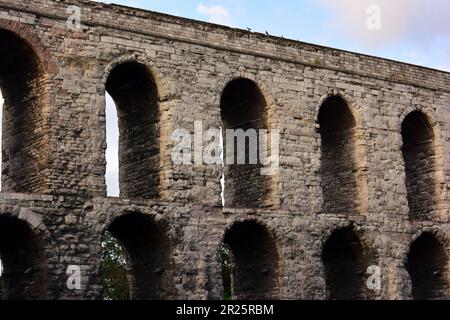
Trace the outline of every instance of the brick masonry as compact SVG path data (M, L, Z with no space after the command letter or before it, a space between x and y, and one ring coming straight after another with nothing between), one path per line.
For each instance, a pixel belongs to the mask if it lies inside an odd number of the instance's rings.
M0 84L5 100L3 135L2 193L0 197L0 254L5 265L6 297L65 299L101 299L100 260L102 234L108 229L115 231L127 248L132 260L132 294L134 298L217 299L223 295L219 249L224 240L232 249L234 296L248 298L320 299L333 298L410 299L414 297L446 298L450 297L450 231L448 199L450 195L450 73L416 66L136 9L81 0L12 1L0 0ZM227 85L237 78L253 81L265 101L263 108L256 106L264 125L281 130L280 171L265 182L249 173L233 174L226 184L239 190L230 195L234 206L221 207L221 166L174 166L171 159L173 129L182 128L193 130L194 121L202 120L205 128L222 126L222 95ZM121 121L121 198L107 198L105 181L106 159L105 89L116 95ZM381 267L381 290L367 293L364 287L365 269L372 264ZM69 290L66 285L68 265L79 265L82 272L82 290ZM73 31L66 27L69 5L81 7L82 31ZM411 124L420 141L409 136L404 121L414 110L422 115ZM335 290L339 283L357 283L349 290ZM341 109L335 114L318 116L330 106ZM134 95L120 96L128 84ZM15 249L26 253L22 260L15 258ZM143 252L151 252L155 262L148 262ZM15 235L19 244L15 247L7 243ZM421 145L415 148L403 143L407 140ZM149 106L146 110L139 109L140 103ZM239 174L247 179L239 183ZM244 193L250 197L246 206Z

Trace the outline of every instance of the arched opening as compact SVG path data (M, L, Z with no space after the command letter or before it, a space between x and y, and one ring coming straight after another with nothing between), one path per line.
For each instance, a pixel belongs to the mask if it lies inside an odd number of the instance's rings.
M221 113L223 128L223 138L225 158L224 175L224 197L226 206L253 207L263 205L267 203L270 190L270 182L267 176L261 175L262 164L258 155L260 147L266 148L259 143L260 134L259 129L267 129L267 104L263 95L256 84L250 80L241 78L230 82L225 88L221 98Z
M232 300L232 268L231 255L229 246L224 243L222 243L220 247L221 271L222 275L223 295L223 300Z
M1 91L1 86L0 88L0 169L1 167L3 162L2 159L2 137L3 129L2 131L3 126L3 122L1 119L3 119L3 108L4 102L3 95ZM2 188L2 180L0 177L0 193L3 189ZM1 260L0 262L0 271L1 269ZM1 176L1 172L0 170L0 174Z
M159 152L160 132L159 128L160 124L159 97L155 80L146 66L136 62L126 62L115 67L110 73L106 83L106 91L114 100L117 110L119 133L118 154L120 196L127 198L159 198L159 177L160 157ZM114 119L115 117L107 114L107 119ZM109 123L109 129L113 128Z
M42 79L42 70L39 59L31 47L21 38L12 32L0 29L0 86L4 100L2 120L2 191L7 192L30 193L40 193L45 187L45 180L43 176L46 152L42 152L43 129L45 125L42 113L43 90Z
M0 258L0 300L4 299L3 298L3 282L2 278L3 272L3 264Z
M138 300L145 300L162 299L167 296L172 282L168 279L169 269L169 262L171 251L170 242L163 227L153 221L152 217L137 213L130 213L114 220L109 227L103 239L103 249L110 251L102 254L102 282L108 292L119 293L119 295L103 295L107 299L125 299L127 294L129 299ZM124 283L126 277L128 289ZM124 270L127 273L125 277Z
M0 279L1 299L6 300L26 300L43 299L46 297L46 266L42 242L26 222L9 216L0 216L0 256L2 263L2 270Z
M321 140L321 166L320 170L323 199L323 213L333 213L348 214L357 213L359 202L358 195L356 153L355 151L356 143L355 135L356 127L356 122L346 102L339 96L332 96L325 101L320 108L318 120L319 121Z
M335 231L330 237L324 246L322 254L322 260L324 264L327 290L327 298L333 300L354 300L373 299L376 293L368 288L367 284L368 276L366 273L368 267L373 266L378 266L378 260L376 256L370 249L365 247L357 235L351 227L346 227Z
M126 300L130 299L130 282L128 278L128 274L129 258L125 248L123 246L109 231L106 231L102 239L101 273L102 277L103 299L106 300Z
M412 111L405 119L402 125L402 130L403 146L402 151L405 164L407 195L409 207L409 213L411 218L431 218L436 202L436 185L435 181L436 169L436 162L433 130L426 116L419 111Z
M408 256L406 268L410 275L412 284L412 295L414 299L421 300L425 300L450 299L450 265L448 253L444 247L432 233L424 233L412 244Z
M225 255L222 251L222 261L223 281L225 296L224 298L228 298L227 293L231 296L232 299L240 300L253 299L251 300L268 299L274 299L278 298L279 291L278 276L278 267L279 259L274 239L270 234L265 227L253 221L236 223L225 235L224 241ZM230 271L226 273L227 264Z

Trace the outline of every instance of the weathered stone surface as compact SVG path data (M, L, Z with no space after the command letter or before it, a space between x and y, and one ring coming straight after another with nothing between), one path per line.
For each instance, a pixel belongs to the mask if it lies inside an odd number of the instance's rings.
M290 299L365 298L406 299L416 297L446 298L450 296L448 259L450 231L449 214L450 169L450 74L436 70L135 9L80 0L15 1L0 0L0 85L4 98L2 188L6 193L0 194L0 255L5 264L5 273L30 274L13 280L6 286L6 297L69 299L101 299L100 262L102 234L109 229L124 241L133 262L132 296L138 298L218 299L223 295L219 249L224 240L232 250L235 268L235 297L269 297ZM230 81L245 78L256 84L265 102L253 109L262 113L259 125L281 130L279 174L264 181L252 174L254 170L233 172L226 186L240 190L230 196L232 208L221 208L221 166L174 166L171 160L171 133L178 128L193 130L195 120L202 120L205 128L225 126L230 119L224 119L222 94ZM106 161L105 98L106 89L118 100L121 117L121 198L107 198L105 180ZM413 127L419 137L422 129L428 130L418 150L402 143L412 137L403 122L413 111L421 113L428 124ZM367 293L363 283L366 269L372 263L381 267L381 290ZM344 271L349 283L359 283L347 296L332 289L339 283L339 258L355 261ZM71 290L66 286L68 265L79 265L82 275L82 290ZM74 32L66 27L68 5L80 6L82 29ZM347 127L340 113L319 117L330 96L343 102L331 105L354 118ZM29 254L23 262L13 258L18 249ZM18 245L14 247L9 240L15 234ZM432 288L423 288L424 279L433 284ZM417 261L424 261L424 268L417 268ZM433 282L425 275L436 273ZM120 91L131 85L132 91Z

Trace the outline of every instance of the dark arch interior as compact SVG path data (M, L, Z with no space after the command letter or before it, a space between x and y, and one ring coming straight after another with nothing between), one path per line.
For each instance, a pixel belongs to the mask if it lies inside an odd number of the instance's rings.
M412 294L414 299L421 300L446 299L450 299L450 288L449 277L450 271L448 254L443 246L438 241L435 236L430 233L425 233L415 241L411 246L406 267L410 275L412 283Z
M167 296L170 286L170 282L168 276L169 261L171 252L171 246L163 228L157 224L149 217L141 214L131 213L117 219L111 224L108 230L113 237L117 239L126 251L127 255L127 263L130 299L139 300L145 300L162 299Z
M2 190L6 192L39 193L45 186L42 175L43 170L42 166L45 162L45 153L40 150L43 137L40 129L45 125L42 116L42 72L38 57L31 47L22 39L10 31L0 30L0 86L4 99L2 129Z
M403 148L402 149L405 166L407 194L408 199L410 218L430 218L435 207L436 199L435 183L436 163L434 145L434 136L432 128L426 116L419 111L414 111L407 116L402 125Z
M318 120L320 128L321 140L321 181L323 196L323 213L335 213L348 214L357 213L358 207L357 166L355 156L355 120L345 101L340 96L334 96L327 99L320 108Z
M231 275L231 279L223 279L226 286L228 282L231 282L231 291L233 299L241 300L276 299L278 296L278 256L274 240L265 227L255 222L242 222L235 225L225 234L224 243L230 251Z
M44 299L46 294L46 267L42 245L40 240L27 223L16 218L2 216L0 219L0 256L3 267L3 272L0 278L0 298L3 300Z
M241 129L245 131L252 129L267 129L267 105L264 97L258 87L253 81L246 79L238 79L229 83L224 90L221 100L221 114L224 131L224 136L225 148L227 143L226 134L226 129ZM250 139L247 139L245 143L246 150L245 165L238 165L236 160L237 158L237 149L243 146L235 138L234 145L234 164L226 164L225 169L225 201L227 206L258 206L266 203L269 192L269 182L267 177L261 175L260 170L262 166L258 158L255 164L251 164L249 157ZM257 138L255 142L259 151L259 143ZM260 136L257 130L256 137Z
M266 124L266 102L264 97L258 87L253 81L246 79L238 79L229 83L224 90L221 100L221 111L222 117L225 127L231 129L240 128L244 129L251 128L263 128Z
M147 68L143 65L136 62L126 62L115 67L110 74L106 84L106 89L113 99L116 105L119 122L119 174L120 196L131 198L159 198L159 173L160 161L159 152L160 130L159 97L157 87L154 79Z
M325 267L325 271L327 291L328 298L334 300L355 300L372 299L374 296L374 292L369 290L366 285L368 277L366 273L368 267L372 265L378 265L376 255L367 248L365 248L359 238L350 226L336 231L330 237L323 248L322 259Z
M325 101L322 105L319 112L319 116L320 132L323 137L332 136L344 133L347 131L352 130L356 125L355 120L352 114L345 101L342 97L338 96L332 96Z

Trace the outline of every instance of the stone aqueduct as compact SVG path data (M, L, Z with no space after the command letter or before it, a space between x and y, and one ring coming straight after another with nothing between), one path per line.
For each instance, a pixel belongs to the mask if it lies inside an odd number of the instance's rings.
M103 297L99 270L102 234L108 229L125 245L131 261L130 276L132 299L220 299L223 293L219 247L224 241L232 251L234 298L326 299L373 299L450 298L449 252L450 142L450 73L136 9L81 0L32 0L22 1L0 0L0 86L5 99L2 144L2 190L0 197L0 256L3 262L2 297L8 299L98 299ZM174 166L171 160L171 134L175 128L193 128L194 120L202 120L205 127L250 128L277 128L281 130L280 170L274 177L255 175L255 167L225 167L227 207L221 207L221 166ZM106 198L105 171L105 91L114 98L118 111L120 132L120 198ZM72 291L66 286L68 265L81 266L82 289ZM370 290L365 286L368 265L381 267L381 290ZM66 26L69 4L81 7L82 30L71 30Z

